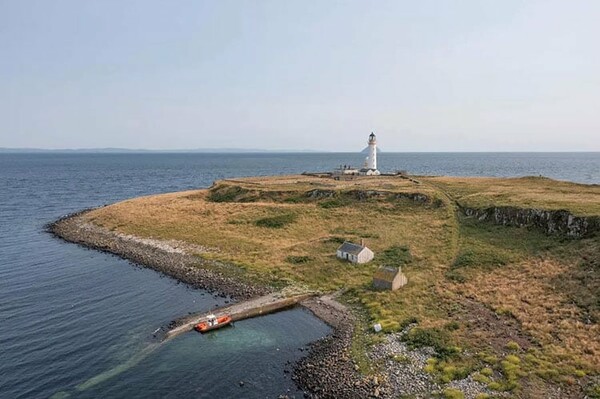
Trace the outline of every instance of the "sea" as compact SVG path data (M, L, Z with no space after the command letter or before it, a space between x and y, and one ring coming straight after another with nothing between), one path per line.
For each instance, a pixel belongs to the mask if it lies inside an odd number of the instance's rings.
M156 153L22 153L0 155L0 398L269 398L285 394L302 398L289 373L294 362L306 355L306 346L331 332L330 328L306 310L298 308L236 323L234 327L203 335L192 332L160 345L152 336L156 329L189 312L205 311L223 304L225 300L110 255L63 242L45 231L45 225L66 214L139 196L208 187L216 180L231 177L286 174L331 170L340 165L361 165L365 155L358 153L262 153L250 154ZM380 169L385 172L401 170L421 175L490 176L544 176L588 184L600 184L600 153L380 153L379 158Z

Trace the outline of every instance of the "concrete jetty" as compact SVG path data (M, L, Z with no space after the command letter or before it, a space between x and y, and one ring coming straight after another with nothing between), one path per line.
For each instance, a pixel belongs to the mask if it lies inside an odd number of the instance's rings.
M267 314L293 306L316 295L315 293L304 293L292 295L286 295L279 292L251 299L238 303L214 309L210 311L191 315L179 320L178 325L167 332L163 340L167 340L186 332L193 330L194 326L203 321L207 320L208 315L213 314L219 317L225 315L229 315L234 322L245 319Z

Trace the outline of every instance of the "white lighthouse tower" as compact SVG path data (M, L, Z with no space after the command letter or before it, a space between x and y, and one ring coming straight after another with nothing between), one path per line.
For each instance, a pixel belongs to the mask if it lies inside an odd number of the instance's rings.
M376 170L377 170L377 156L376 141L376 137L374 133L371 133L368 140L369 154L367 165L367 169Z
M365 166L363 170L361 170L362 174L371 175L380 175L380 173L377 169L377 146L376 137L374 133L370 133L368 141L368 156L365 162Z

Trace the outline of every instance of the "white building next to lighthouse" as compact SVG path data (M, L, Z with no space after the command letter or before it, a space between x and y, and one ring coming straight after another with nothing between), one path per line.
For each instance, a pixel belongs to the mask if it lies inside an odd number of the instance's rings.
M364 167L360 171L360 175L366 175L370 176L375 175L381 175L377 167L377 148L376 137L374 133L370 133L368 141L368 157L366 158Z

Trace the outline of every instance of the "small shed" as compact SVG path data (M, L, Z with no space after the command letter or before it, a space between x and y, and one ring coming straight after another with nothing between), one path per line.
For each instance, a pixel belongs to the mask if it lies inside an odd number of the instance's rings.
M370 261L374 258L374 253L368 248L363 244L360 245L345 241L337 250L337 257L341 259L347 260L353 263L360 263L358 264L366 263Z
M401 287L407 284L407 278L401 271L401 267L386 266L382 266L378 268L373 277L373 288L380 290L396 290Z

